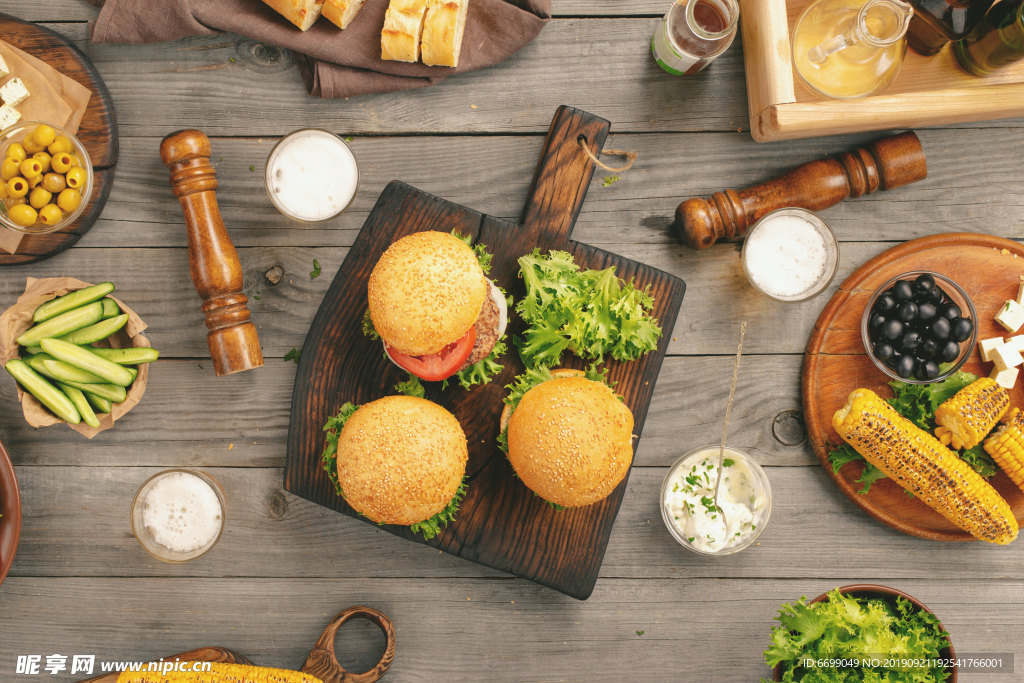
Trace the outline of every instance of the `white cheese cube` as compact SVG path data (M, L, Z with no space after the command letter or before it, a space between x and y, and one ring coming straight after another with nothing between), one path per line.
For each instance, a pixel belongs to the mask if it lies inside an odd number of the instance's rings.
M1 55L0 58L0 78L3 78L9 75L10 71L8 66Z
M22 115L15 109L6 105L0 106L0 131L1 131L13 125L19 121Z
M1013 337L1007 338L1006 343L1013 344L1018 351L1024 352L1024 335L1019 335Z
M1000 370L995 367L989 377L995 381L1000 386L1006 389L1012 389L1014 386L1019 372L1019 368L1009 368L1004 370Z
M1014 300L1006 300L993 319L1010 332L1016 332L1024 323L1024 305L1019 304Z
M21 103L31 95L19 77L14 77L0 88L0 97L6 105L14 107Z
M1000 371L1015 367L1024 364L1024 359L1014 345L1008 343L993 349L990 353L990 357L995 364L995 368Z
M978 341L978 345L980 354L984 362L990 362L993 360L990 356L992 350L1006 343L1000 336L999 338L992 338Z

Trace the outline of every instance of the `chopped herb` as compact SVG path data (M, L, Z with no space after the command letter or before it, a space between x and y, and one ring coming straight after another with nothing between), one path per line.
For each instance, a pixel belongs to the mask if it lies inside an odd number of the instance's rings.
M255 170L255 169L254 165L250 165L249 168L250 171L254 172Z
M693 543L695 541L695 537L689 537L688 540L688 542Z
M261 300L261 297L259 296L260 292L258 291L254 294L253 298L256 300Z
M712 513L717 511L717 507L713 498L706 496L702 496L700 502L706 509L707 513Z
M640 636L644 635L645 631L643 630L639 630L635 633L639 636Z
M233 63L237 62L236 61L234 57L230 57L232 58L229 58L229 62Z
M603 181L603 187L607 187L620 179L620 176L616 175L614 176L606 176Z
M735 461L731 459L726 458L723 462L723 466L726 467L731 467L735 465Z
M200 369L204 369L202 364L198 364L198 366Z
M678 492L679 488L679 486L678 482L676 482L673 487L672 492Z
M301 356L301 351L293 347L288 353L284 356L283 361L288 362L286 361L293 360L297 365Z
M347 136L344 138L345 142L351 142L354 140L354 136L350 136Z
M315 279L320 276L321 272L321 267L317 259L313 259L313 263L314 269L310 273L311 279Z

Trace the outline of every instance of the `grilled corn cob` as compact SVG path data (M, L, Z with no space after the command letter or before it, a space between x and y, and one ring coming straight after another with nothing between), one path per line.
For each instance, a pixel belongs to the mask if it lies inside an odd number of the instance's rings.
M952 445L953 449L972 448L982 441L1009 408L1009 397L1006 391L993 380L989 378L982 378L972 383L941 404L936 411L935 420L938 426L935 430L935 435L943 445Z
M1007 415L1006 424L1002 426L985 441L984 448L1002 469L1017 486L1024 490L1024 413L1014 407Z
M121 672L116 683L323 683L320 679L305 673L280 669L231 664L212 663L210 672L178 671L164 674L157 672Z
M836 431L858 452L895 482L941 514L950 521L979 539L1006 545L1017 537L1018 525L1008 504L995 490L968 465L929 434L898 414L889 404L868 389L858 389L850 394L847 405L835 413L832 423Z

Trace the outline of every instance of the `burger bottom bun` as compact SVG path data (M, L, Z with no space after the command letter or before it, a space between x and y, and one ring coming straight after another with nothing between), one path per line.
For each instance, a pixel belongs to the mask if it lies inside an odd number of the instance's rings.
M349 419L339 435L337 454L338 479L346 500L354 509L377 523L408 525L426 520L441 511L450 503L463 479L468 458L466 437L458 421L449 411L430 401L410 396L390 396L363 405Z
M508 422L509 459L518 476L526 486L549 502L566 507L575 507L593 504L607 497L627 475L632 459L632 432L634 424L632 413L605 384L577 376L561 376L539 385L526 393Z

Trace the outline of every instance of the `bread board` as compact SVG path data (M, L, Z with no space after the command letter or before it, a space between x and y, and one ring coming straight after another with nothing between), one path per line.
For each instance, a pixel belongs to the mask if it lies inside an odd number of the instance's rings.
M813 94L803 85L793 69L791 43L792 30L801 14L814 0L740 0L742 35L751 130L754 140L764 142L868 131L909 128L1024 116L1024 62L1019 62L985 78L974 77L959 66L949 43L934 57L924 57L910 50L896 80L882 94L857 99L825 100Z
M337 496L320 463L324 444L323 425L347 400L359 405L396 392L394 386L408 377L384 358L380 342L364 338L360 325L367 306L367 284L370 272L385 249L398 238L420 230L459 231L486 245L493 255L491 278L518 299L526 292L518 277L518 258L536 248L569 250L583 269L615 266L621 279L635 278L640 289L650 284L663 334L657 350L634 362L621 363L609 359L605 366L635 418L635 434L639 436L685 289L682 279L625 258L569 240L595 168L578 144L581 137L594 153L601 153L610 123L591 114L563 106L557 110L546 140L520 225L491 217L393 181L385 188L329 289L307 335L294 386L284 481L285 490L371 524ZM504 454L496 447L504 388L523 368L511 342L502 375L491 383L465 391L455 385L441 393L439 384L428 384L428 398L444 406L458 417L469 442L469 492L454 523L428 544L453 555L529 579L579 599L586 599L593 590L613 523L627 485L625 480L606 500L588 507L556 512L516 480ZM383 526L391 533L422 543L407 527ZM508 339L525 329L521 320L512 315ZM568 352L563 356L564 366L585 367L585 363Z
M0 13L0 39L47 63L58 71L90 89L92 95L76 136L88 151L94 170L93 192L81 217L72 224L54 233L24 236L14 255L0 249L0 265L13 265L31 263L47 259L74 245L94 224L99 217L110 193L119 151L119 139L116 115L112 100L99 74L89 59L68 39L49 29Z
M856 388L869 388L885 399L893 395L886 375L876 368L865 352L860 333L861 316L872 294L890 278L914 270L929 270L945 275L964 288L977 310L978 340L1009 334L992 318L1004 300L1016 297L1019 277L1024 274L1024 247L1016 242L993 236L971 233L945 233L912 240L883 252L858 268L842 283L819 316L807 346L802 377L803 406L809 441L828 475L851 501L878 521L907 534L937 541L971 541L976 539L947 520L919 500L911 498L891 479L876 480L868 494L857 493L863 486L858 482L864 463L848 462L836 474L827 460L828 452L844 442L830 425L834 412L845 405L849 394ZM989 481L1009 503L1018 522L1024 526L1024 494L1001 470ZM992 363L983 363L976 348L962 369L982 377L989 375ZM1011 406L1024 408L1024 381L1019 380L1010 393Z

